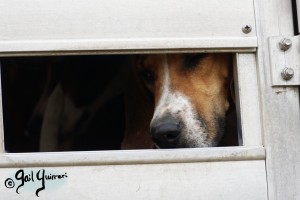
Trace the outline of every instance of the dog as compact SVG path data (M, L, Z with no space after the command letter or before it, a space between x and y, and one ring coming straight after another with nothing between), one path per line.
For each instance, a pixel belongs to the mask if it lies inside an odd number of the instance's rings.
M27 135L33 135L39 131L39 151L45 152L56 151L104 150L111 150L120 149L124 127L123 98L123 87L125 85L126 70L122 65L123 56L78 56L76 57L61 57L59 62L54 66L61 70L54 76L47 76L47 83L41 96L37 102L30 120L26 131Z
M126 130L122 145L122 149L174 148L187 148L210 147L224 145L236 145L237 136L236 132L232 136L224 135L225 129L231 128L225 125L229 111L234 114L234 98L232 82L232 56L228 53L200 53L194 54L139 55L131 57L132 75L132 80L127 101L127 117Z

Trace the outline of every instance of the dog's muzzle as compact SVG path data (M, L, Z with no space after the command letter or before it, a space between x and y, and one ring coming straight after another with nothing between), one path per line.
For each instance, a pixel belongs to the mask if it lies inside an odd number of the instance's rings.
M174 148L177 146L181 131L181 129L179 121L173 117L169 116L168 116L156 121L158 122L151 125L151 129L152 139L156 145L160 148Z

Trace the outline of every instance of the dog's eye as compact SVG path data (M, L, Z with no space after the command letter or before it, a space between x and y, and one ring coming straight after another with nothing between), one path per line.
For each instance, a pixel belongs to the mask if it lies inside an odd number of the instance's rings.
M184 58L183 63L183 67L186 69L191 69L197 66L201 61L202 60L208 55L204 53L200 53L198 54L187 54Z
M146 83L151 84L154 82L154 78L155 78L153 73L151 71L144 69L142 69L139 73L141 77Z

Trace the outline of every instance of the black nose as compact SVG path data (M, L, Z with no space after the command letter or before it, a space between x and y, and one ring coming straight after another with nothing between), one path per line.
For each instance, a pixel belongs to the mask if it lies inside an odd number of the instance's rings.
M179 138L180 132L180 126L179 121L171 117L165 117L165 118L158 120L157 123L153 124L151 128L151 132L153 141L159 146L166 146L166 147L170 146L175 145Z

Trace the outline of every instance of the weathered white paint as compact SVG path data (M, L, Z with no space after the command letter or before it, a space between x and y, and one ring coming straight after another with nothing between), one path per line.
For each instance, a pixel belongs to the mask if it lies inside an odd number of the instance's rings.
M201 48L195 47L195 48L167 49L132 49L124 50L120 49L110 50L84 50L62 51L45 51L25 52L27 51L21 52L23 51L17 52L10 52L6 53L0 52L0 58L3 57L8 57L31 56L52 56L73 55L104 55L123 54L121 55L128 54L154 54L177 53L214 53L219 52L217 53L224 52L256 52L256 47L250 48L234 48L236 47L230 48L220 48L222 47L217 48L213 48L209 49L205 48Z
M254 15L252 0L243 1L233 0L229 2L214 1L195 1L189 2L168 0L160 3L161 12L148 17L157 17L156 21L151 21L146 25L153 25L155 31L148 31L146 27L129 28L139 23L138 19L156 10L151 7L140 9L145 2L134 0L121 2L113 1L77 1L64 1L48 0L44 1L30 0L21 2L16 0L8 1L0 0L0 51L2 55L32 54L36 54L79 53L96 53L100 49L106 53L131 51L135 53L139 52L166 51L207 51L237 51L254 51L257 46L255 35L257 30L259 49L256 57L252 54L237 54L237 68L240 108L244 145L261 145L259 134L262 122L263 144L266 148L266 163L268 186L268 195L271 200L300 199L300 132L299 88L295 87L272 87L270 56L268 50L268 38L272 36L289 35L293 34L291 7L290 1L274 0L255 0L256 27L251 19ZM266 199L265 170L263 148L254 154L252 150L244 152L237 146L228 151L222 148L177 150L79 153L21 154L2 154L0 161L2 167L0 171L1 180L13 172L12 166L18 167L78 165L100 165L109 164L109 166L69 167L54 168L60 170L68 170L73 178L65 188L51 193L51 197L57 199L94 197L120 198L126 199L126 193L129 199L162 199L161 197L176 199L244 199ZM131 23L122 23L129 18L119 17L123 21L119 27L103 12L98 13L100 4L108 6L113 5L117 9L110 12L113 17L127 10L134 19ZM12 191L0 186L1 198L8 199L21 198ZM240 31L245 19L249 19L254 31L246 36ZM167 6L171 4L177 8L179 13L190 18L183 19L178 16L169 21L167 16L174 11ZM181 27L183 21L191 22L183 32L176 32L176 26ZM92 18L102 23L91 26ZM34 197L34 194L26 193L22 198ZM197 17L198 11L207 17ZM99 25L105 25L109 29L102 29ZM178 164L181 162L194 162L187 164ZM138 191L135 197L131 191ZM42 198L49 198L50 192ZM144 163L154 163L147 165L137 165ZM244 160L248 161L227 161L230 160ZM180 188L182 182L187 184ZM153 0L150 5L156 5ZM100 7L106 11L110 9ZM202 26L195 26L196 22ZM174 164L161 164L170 162ZM89 177L85 177L85 172Z
M0 154L4 152L5 152L4 145L4 134L3 119L2 101L2 89L1 74L1 60L0 63Z
M258 81L257 82L256 59L255 54L245 53L239 53L234 56L235 70L235 79L236 99L238 118L238 126L241 141L243 145L248 146L255 146L262 145L262 136L261 129L262 131L261 122L261 115Z
M23 167L46 166L71 166L78 165L76 166L87 165L123 165L127 164L166 163L195 162L231 161L250 160L265 160L265 149L261 147L216 147L214 148L201 148L179 149L169 149L147 150L132 150L112 151L68 152L31 153L6 153L0 156L0 167Z
M199 49L208 48L248 48L253 50L257 45L253 0L229 0L225 2L217 0L205 1L191 0L187 3L183 1L166 0L162 2L158 0L149 1L145 0L128 0L124 1L112 0L91 0L77 1L67 0L63 1L55 0L27 0L21 3L17 0L6 1L0 0L0 53L33 52L53 52L106 50L161 49L188 49L195 48ZM242 33L242 27L247 24L251 25L253 30L247 34Z
M54 40L48 41L48 40L17 42L0 42L0 56L39 55L78 55L78 53L85 54L105 54L124 53L122 54L131 53L157 53L157 50L165 53L168 52L176 52L181 51L185 52L197 50L197 52L201 51L220 52L220 51L227 52L244 52L255 51L257 46L257 40L253 38L218 38L210 37L204 38L200 37L196 38L163 38L147 39L149 38L132 40L128 39L94 40L72 40L68 39L64 40ZM228 46L232 47L229 50Z
M54 181L45 181L46 188L39 193L39 199L105 199L109 200L114 199L134 200L143 199L147 200L166 199L183 200L181 199L197 200L201 199L218 200L222 199L239 200L243 199L256 200L267 200L267 189L265 169L265 161L260 161L239 161L219 162L185 163L151 164L129 165L93 166L64 167L26 168L27 171L45 169L46 174L67 174L68 178L64 182ZM0 192L2 200L21 199L36 199L35 190L41 185L39 181L35 187L29 186L30 183L25 183L24 187L19 189L20 194L16 194L16 188L11 189L5 188L1 180ZM6 168L0 170L0 180L15 176L14 175L19 168ZM56 183L54 188L49 186L52 182ZM15 180L16 187L21 183L17 180Z
M291 5L291 1L273 0L274 1L262 0L255 1L257 31L259 40L259 45L257 58L258 60L258 69L260 88L261 108L263 127L263 142L266 149L266 165L268 185L268 195L270 200L279 200L286 199L295 200L300 199L300 124L299 91L299 87L272 87L270 56L268 49L269 41L269 37L276 36L293 35L293 26Z

